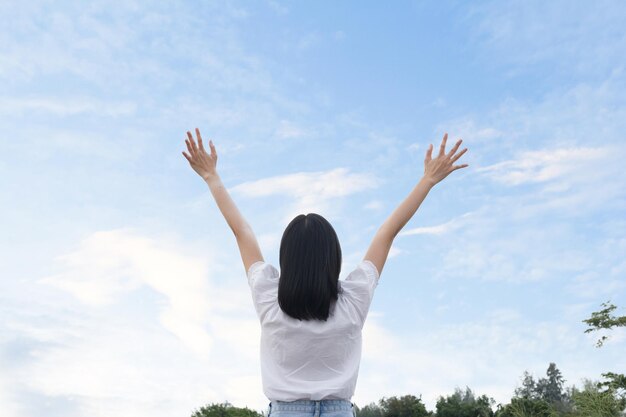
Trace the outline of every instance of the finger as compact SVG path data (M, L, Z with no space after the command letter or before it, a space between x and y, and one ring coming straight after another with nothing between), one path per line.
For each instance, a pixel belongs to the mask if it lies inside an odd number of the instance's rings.
M217 155L215 147L213 144L212 140L210 140L209 143L211 152L211 156L216 157Z
M468 166L468 164L462 164L464 165L459 165L451 167L454 168L449 172L451 172L458 169L464 168Z
M204 152L204 149L202 140L200 132L198 128L196 128L196 134L198 138L198 141L199 149Z
M194 156L194 150L192 145L191 144L192 137L189 131L187 131L187 139L185 139L189 152L192 157Z
M198 150L192 135L188 130L187 132L191 146L194 152L197 152Z
M455 145L447 155L449 157L450 157L456 152L460 145L462 141L462 139L459 139Z
M191 163L191 160L189 156L183 151L182 153L185 158Z
M458 154L454 156L451 160L452 163L456 162L456 161L469 149L465 148Z
M428 149L426 153L425 163L431 160L432 158L432 154L433 146L434 145L430 144Z
M449 134L445 133L441 144L440 147L440 149L439 156L443 156L445 152L445 148L447 140L448 135Z

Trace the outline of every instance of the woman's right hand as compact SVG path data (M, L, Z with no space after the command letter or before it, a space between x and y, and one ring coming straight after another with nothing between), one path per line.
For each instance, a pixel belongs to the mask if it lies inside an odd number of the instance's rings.
M439 153L436 158L432 159L432 154L433 146L431 143L426 153L424 164L424 178L434 186L434 185L442 180L446 177L453 171L457 169L463 168L468 166L468 164L456 165L452 165L467 151L467 147L454 156L462 141L460 138L448 154L445 153L445 148L447 140L448 134L445 132L442 142L440 146Z

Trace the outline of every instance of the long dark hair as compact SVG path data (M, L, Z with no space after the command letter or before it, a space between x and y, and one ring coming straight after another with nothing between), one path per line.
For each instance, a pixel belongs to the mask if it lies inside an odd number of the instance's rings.
M330 314L331 303L336 302L338 298L339 288L338 282L341 269L342 255L340 244L334 229L328 221L317 213L299 214L289 223L284 232L281 240L279 261L281 270L278 291L278 303L283 312L293 318L300 320L316 319L326 321Z

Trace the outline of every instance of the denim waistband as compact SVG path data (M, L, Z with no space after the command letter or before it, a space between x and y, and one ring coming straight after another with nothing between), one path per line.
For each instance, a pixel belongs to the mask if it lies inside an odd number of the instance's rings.
M273 411L281 410L282 411L295 411L310 412L316 410L323 412L326 411L351 411L353 406L352 401L341 399L326 399L324 400L299 400L287 402L284 401L272 400L269 405L270 409Z

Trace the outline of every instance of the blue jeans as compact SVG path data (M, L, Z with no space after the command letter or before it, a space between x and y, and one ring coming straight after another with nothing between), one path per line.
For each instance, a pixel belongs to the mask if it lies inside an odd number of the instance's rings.
M288 402L280 401L271 401L269 404L267 417L356 417L356 412L351 401L339 399L327 399L325 400L300 400Z

